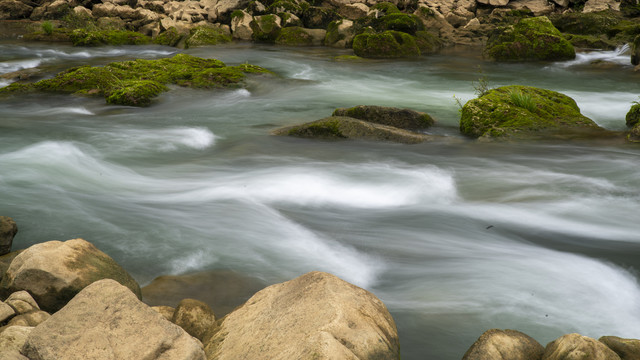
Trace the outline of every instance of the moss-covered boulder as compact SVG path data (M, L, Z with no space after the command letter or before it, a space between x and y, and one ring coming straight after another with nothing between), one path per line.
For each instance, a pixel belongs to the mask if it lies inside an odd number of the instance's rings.
M615 41L608 39L604 36L582 35L572 34L562 34L575 48L590 49L596 49L613 50L617 48L619 44Z
M155 44L169 46L177 46L185 37L185 35L179 33L175 26L168 29L164 31L159 34L153 39L153 43Z
M248 73L269 73L267 69L247 64L236 66L227 66L221 61L214 59L205 59L183 54L179 54L173 57L155 60L138 59L133 61L115 62L102 67L81 66L59 73L56 77L29 84L14 83L6 87L0 89L0 96L33 92L47 92L68 93L84 95L104 96L108 103L137 106L150 105L152 98L168 88L164 85L173 84L197 88L218 88L234 86L241 86Z
M251 29L253 32L252 39L257 42L274 43L279 34L281 30L281 19L276 15L271 14L267 15L258 16L254 17L250 24Z
M629 128L633 127L638 124L640 124L640 103L636 102L634 104L626 115L626 124Z
M427 31L416 31L415 37L416 43L422 55L430 54L438 52L443 46L443 42L437 37L431 33Z
M640 35L636 36L631 45L631 63L634 65L639 65L640 63Z
M332 115L335 116L345 116L383 125L391 126L407 130L417 131L426 129L434 124L434 119L426 113L403 108L363 105L359 105L351 108L340 108L335 110Z
M390 2L380 2L374 5L373 5L371 9L380 11L386 14L401 13L401 12L395 4Z
M307 32L304 28L295 26L293 27L286 27L281 30L278 36L274 42L279 45L294 46L308 46L313 45L313 38L311 34Z
M582 35L594 35L596 36L606 34L608 29L620 23L621 19L620 13L612 11L603 11L599 12L591 12L587 13L577 12L567 12L550 16L550 19L554 26L561 32Z
M631 17L635 17L640 16L640 3L636 0L621 0L620 5L620 10L624 16Z
M186 48L196 47L201 46L214 45L231 42L231 35L226 31L221 28L217 27L205 26L198 26L191 29L189 36L186 40L185 45Z
M389 30L378 34L365 33L355 36L353 43L353 50L357 56L369 58L394 58L413 57L420 56L421 53L416 41L415 37L403 32Z
M554 91L525 86L511 85L490 90L484 95L469 101L463 106L461 114L460 129L464 135L474 138L519 139L574 138L596 136L604 136L607 132L598 126L590 119L582 115L575 101L569 97Z
M355 31L354 22L350 20L342 19L330 23L327 28L326 36L324 40L324 45L339 48L343 48L348 47L348 44L351 44L356 34Z
M414 35L419 31L424 30L424 25L419 17L413 14L395 13L390 13L373 21L373 27L380 31L393 30L403 32Z
M143 34L131 31L117 30L100 30L90 31L83 29L76 29L70 33L70 38L74 46L92 46L115 45L143 45L151 43L151 38Z
M338 20L342 18L333 8L329 8L313 6L310 6L305 8L301 16L301 20L306 28L319 29L326 29L329 24L333 21Z
M499 61L533 61L537 60L552 61L569 60L575 58L575 49L568 40L567 41L546 16L531 18L523 18L514 26L499 28L490 35L485 48L485 54L492 59Z
M430 137L426 135L390 126L373 123L349 117L337 116L333 116L301 125L282 128L274 131L273 135L289 136L329 140L360 139L374 141L385 141L412 144L427 141Z

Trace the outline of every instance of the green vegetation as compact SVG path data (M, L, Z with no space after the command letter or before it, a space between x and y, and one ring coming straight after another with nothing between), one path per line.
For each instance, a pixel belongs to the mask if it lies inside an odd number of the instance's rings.
M329 118L327 119L314 122L306 126L295 127L288 132L288 135L293 136L309 137L318 138L346 138L346 136L341 132L340 127L340 123L337 119L333 118Z
M416 37L416 43L420 51L423 55L437 52L442 46L442 42L439 38L427 31L417 31L415 35Z
M53 24L49 21L44 21L41 25L42 30L45 34L50 35L53 33L54 28Z
M636 102L634 102L628 113L627 113L625 118L626 122L626 125L630 128L631 128L639 124L640 124L640 103Z
M278 36L275 41L275 43L280 45L295 46L307 46L312 45L313 41L312 36L308 33L302 28L297 26L295 27L286 27L281 30Z
M177 29L175 27L171 27L158 35L157 37L153 39L153 43L156 44L168 46L176 46L182 41L185 36L178 33Z
M168 89L166 84L172 84L197 88L219 88L233 86L240 86L248 73L271 73L267 70L257 66L246 64L230 67L215 59L205 59L183 54L179 54L174 57L156 60L147 60L139 59L131 61L115 62L102 67L81 66L59 73L56 77L29 84L22 84L14 83L0 90L0 95L17 94L36 91L66 93L97 96L104 96L108 103L136 106L147 106L155 96Z
M379 31L392 30L403 32L413 35L418 31L424 30L424 26L421 19L415 15L411 15L402 13L391 13L373 21L373 27Z
M379 2L372 7L373 10L378 10L384 12L385 14L400 13L400 11L396 5L390 2Z
M102 30L90 31L83 29L76 29L70 33L70 38L74 46L92 46L115 45L143 45L151 43L151 38L142 34L136 32L120 30Z
M462 109L460 125L460 129L463 134L475 138L533 138L561 134L568 136L577 132L603 133L604 131L588 118L582 115L574 100L567 96L553 91L531 87L513 85L489 90L485 95L467 102Z
M265 15L254 17L250 24L250 26L253 31L252 37L254 41L259 42L274 43L280 32L281 28L279 24L279 19L277 15L269 14L271 15Z
M372 58L398 58L419 56L421 53L414 37L406 33L395 31L386 31L379 34L371 34L365 33L355 36L353 43L353 50L357 56Z

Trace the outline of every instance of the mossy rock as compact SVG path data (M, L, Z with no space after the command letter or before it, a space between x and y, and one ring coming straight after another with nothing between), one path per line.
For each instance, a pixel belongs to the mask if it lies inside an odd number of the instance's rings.
M590 119L582 115L576 103L572 98L554 91L525 86L512 85L489 90L485 95L469 101L463 106L461 114L460 127L462 134L474 138L523 139L565 138L597 136L607 133Z
M117 30L103 30L89 31L82 29L77 29L70 33L70 38L74 46L92 46L115 45L143 45L151 43L151 38L143 34L131 31Z
M333 60L341 62L355 62L368 61L368 59L364 58L354 55L341 55L333 57Z
M395 31L387 31L377 34L364 33L356 36L353 42L353 50L357 56L369 58L399 58L420 56L421 53L414 37L406 33Z
M589 35L562 34L573 46L577 48L588 49L596 49L613 50L617 48L618 44L615 42L607 39L603 37L600 37Z
M23 40L30 41L58 42L71 42L71 34L72 30L65 28L53 28L51 32L49 33L43 31L39 31L23 35Z
M390 2L380 2L374 5L373 5L371 9L374 10L378 10L383 12L386 14L401 13L401 12L396 5Z
M631 44L631 56L630 60L633 65L639 65L640 63L640 35L637 35Z
M416 43L422 55L436 53L441 49L443 45L441 40L437 37L431 33L427 31L417 31L415 37L416 35Z
M153 39L153 43L155 44L169 46L176 46L183 40L185 36L179 33L175 27L170 27L170 28L161 33L155 38Z
M340 108L335 110L332 115L335 116L346 116L378 124L385 125L407 130L418 131L426 129L433 125L435 121L431 116L423 112L420 112L409 109L390 107L363 105L359 105L351 108Z
M279 34L281 30L281 19L276 15L271 14L269 15L256 16L250 23L250 26L253 32L252 39L257 42L274 43Z
M277 135L329 140L360 139L374 141L385 141L412 144L423 142L429 140L430 136L409 131L389 126L377 124L349 117L337 116L333 116L304 124L288 127L276 130L272 134Z
M302 15L303 9L296 1L292 0L277 0L270 5L267 9L267 12L274 14L283 13L281 12L286 12L297 15Z
M588 13L576 12L568 12L551 16L550 19L555 27L561 32L582 35L592 35L597 36L606 34L608 29L619 24L622 18L618 12L610 11L603 11L599 12L592 12Z
M637 0L621 0L620 6L620 10L623 15L627 17L636 17L640 16L640 2L639 4Z
M627 127L631 128L635 126L640 123L640 103L635 103L630 109L625 118Z
M631 142L633 142L640 143L640 124L635 124L637 125L632 128L627 136L627 140Z
M258 66L246 64L231 67L216 59L204 59L185 54L179 54L170 58L151 60L140 59L131 61L115 62L102 67L81 66L59 73L56 77L29 84L21 84L15 83L0 89L0 95L20 94L39 91L44 92L69 93L82 95L103 96L111 103L138 106L150 105L151 99L163 91L167 91L166 84L174 84L197 88L218 88L234 86L241 86L247 74L270 73L269 71Z
M168 90L166 86L151 80L126 81L108 96L106 98L106 103L111 104L130 106L149 106L153 98L165 91Z
M314 6L311 6L303 10L301 17L304 27L314 29L327 29L328 25L333 21L340 20L342 17L337 13L335 9L331 8L327 8Z
M275 42L275 43L279 45L294 46L309 46L313 44L313 39L311 35L302 28L297 26L293 27L286 27L281 30Z
M509 26L505 28L499 28L490 35L485 50L485 54L491 58L498 61L534 61L538 60L547 61L551 61L570 60L575 58L575 49L568 40L564 38L547 17L526 18L522 19L514 26Z
M418 31L424 30L424 25L419 17L411 14L397 13L390 13L374 21L373 27L380 31L393 30L407 33L413 35Z
M231 36L224 31L222 29L208 26L199 26L191 29L190 34L185 43L185 47L188 48L201 46L214 45L231 42Z

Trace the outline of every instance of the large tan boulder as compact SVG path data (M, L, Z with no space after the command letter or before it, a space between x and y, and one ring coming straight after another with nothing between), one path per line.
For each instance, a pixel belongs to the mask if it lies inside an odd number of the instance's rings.
M622 360L640 360L640 340L636 339L630 339L622 338L615 336L603 336L598 340L618 354Z
M4 216L0 216L0 255L8 254L11 250L13 240L18 230L17 225L13 219L9 217Z
M604 11L611 10L616 11L620 11L620 1L612 0L588 0L584 5L583 11L584 13Z
M540 360L544 352L544 347L531 337L521 332L514 330L509 330L491 329L482 334L478 340L470 347L463 357L463 360Z
M233 37L238 39L245 40L252 40L253 31L251 28L250 24L253 18L248 12L242 10L234 15L231 19L231 30Z
M542 360L582 360L586 359L593 360L620 360L620 357L612 350L602 343L596 340L576 333L561 336L561 337L547 344Z
M22 290L28 291L36 301L40 308L48 312L55 312L63 306L76 294L85 287L97 280L108 278L113 279L126 286L140 298L141 292L138 284L127 272L110 257L90 243L82 239L73 239L64 242L58 241L51 241L34 245L22 252L14 258L4 274L0 283L0 296Z
M168 321L160 314L141 302L129 289L110 279L105 279L93 283L80 292L63 308L31 331L22 350L23 354L32 360L82 360L86 359L101 360L161 359L166 360L182 359L187 360L205 360L201 342L189 335L180 327Z
M209 359L223 360L228 359L283 359L399 359L399 341L394 321L383 303L370 292L348 283L331 274L320 272L312 272L287 282L270 286L257 293L241 307L224 318L217 331L206 344L205 350Z
M5 301L5 303L13 308L17 314L25 314L31 312L40 310L40 308L36 302L30 294L26 291L23 290L12 293Z
M19 351L13 349L9 349L5 350L4 349L0 349L0 360L30 360L22 355Z

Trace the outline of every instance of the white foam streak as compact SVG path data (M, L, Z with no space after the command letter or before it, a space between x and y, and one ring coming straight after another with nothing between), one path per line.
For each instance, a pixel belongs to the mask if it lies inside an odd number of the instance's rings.
M111 151L124 152L149 150L163 152L169 152L185 148L203 150L214 145L216 137L208 128L200 127L171 127L162 129L144 129L126 128L108 133L99 132L92 137L93 142L107 145Z
M626 44L611 51L600 51L580 52L576 53L576 58L573 60L554 63L557 65L564 67L568 67L587 64L597 61L603 61L623 65L630 65L630 58L628 52L630 47Z
M41 60L35 59L27 59L29 60L10 61L0 62L0 74L10 73L21 70L30 68L34 68L40 65Z

